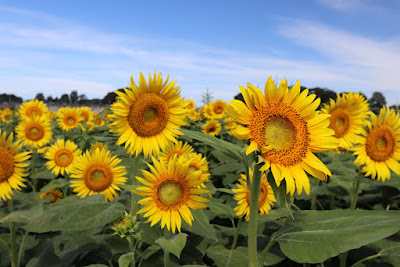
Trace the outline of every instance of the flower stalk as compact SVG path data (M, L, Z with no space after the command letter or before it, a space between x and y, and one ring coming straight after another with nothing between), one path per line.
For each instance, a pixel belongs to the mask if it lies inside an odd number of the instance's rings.
M260 187L261 177L261 173L257 164L254 167L254 172L253 179L251 185L250 205L249 222L248 248L249 266L252 267L257 267L257 229L258 207L258 203Z

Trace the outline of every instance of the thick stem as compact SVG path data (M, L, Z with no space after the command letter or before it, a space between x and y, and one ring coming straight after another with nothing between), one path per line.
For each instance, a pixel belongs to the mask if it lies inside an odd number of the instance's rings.
M240 217L235 229L233 242L231 248L231 250L233 250L237 247L236 246L238 240L239 234L244 223L243 224L243 219L244 218Z
M31 176L34 176L37 172L36 163L38 154L36 149L37 148L33 149L31 165ZM35 192L37 191L36 184L37 186L37 178L33 178L35 179L32 179L32 191Z
M169 252L165 250L164 251L164 267L168 267L169 263ZM166 226L164 229L164 237L167 239L169 239L170 234Z
M134 194L132 191L131 196L131 204L130 215L133 216L135 215L138 209L136 200L134 198ZM131 181L130 180L130 184L133 184L134 182L135 177L136 177L139 165L139 156L137 156L136 158L135 156L134 166L132 176L133 177Z
M261 176L261 172L259 170L259 166L255 164L254 168L254 172L252 181L251 185L250 202L249 225L248 236L248 249L249 267L257 267L257 229L258 207L258 203L260 187Z
M11 265L12 267L16 267L17 266L17 262L16 243L16 233L15 224L13 221L10 225L11 244L11 254L10 252ZM8 207L11 214L14 210L13 205L13 200L11 199L9 200L8 201Z

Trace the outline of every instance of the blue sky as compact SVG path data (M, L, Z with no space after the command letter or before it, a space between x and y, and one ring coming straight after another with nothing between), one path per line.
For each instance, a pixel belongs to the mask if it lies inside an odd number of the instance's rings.
M231 100L239 91L238 86L249 83L262 87L270 75L279 80L285 77L291 85L299 80L306 87L325 87L337 92L348 91L360 91L370 97L373 91L383 91L389 105L400 104L400 87L395 79L400 75L400 1L319 0L311 1L243 1L71 1L0 1L0 93L15 93L26 100L32 98L39 92L55 97L75 90L92 98L102 98L107 92L126 86L132 74L136 81L140 72L147 74L157 71L170 75L170 80L176 80L184 97L193 99L200 104L202 94L208 88L213 94L214 99Z

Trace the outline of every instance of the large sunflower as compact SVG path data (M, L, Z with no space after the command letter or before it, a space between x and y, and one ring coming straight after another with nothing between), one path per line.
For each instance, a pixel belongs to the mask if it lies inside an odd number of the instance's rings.
M132 76L131 78L130 89L124 89L124 92L114 91L118 96L117 100L111 107L115 121L110 125L111 131L120 136L116 143L118 145L125 143L125 146L131 155L135 154L137 157L142 150L145 158L152 154L156 155L171 142L176 142L176 137L182 134L177 128L185 124L188 111L185 108L184 102L180 95L180 91L179 87L175 86L176 81L168 83L169 77L163 82L162 75L155 72L153 77L149 76L148 85L144 77L140 72L139 87L134 83Z
M260 169L264 171L270 168L278 186L285 178L288 193L294 194L296 187L299 195L303 189L308 195L310 191L310 184L306 172L324 181L332 174L328 169L313 153L337 148L339 142L334 136L334 131L328 128L330 114L319 115L316 110L320 103L319 98L314 101L315 94L308 96L308 89L300 91L300 82L298 82L289 90L287 86L287 81L283 79L278 89L270 77L265 84L265 97L262 91L249 83L246 89L239 86L245 101L233 100L227 111L233 120L244 126L240 126L230 131L234 136L243 140L250 139L251 143L247 149L246 155L260 149L265 165Z
M66 131L74 129L80 125L80 123L83 119L83 118L80 114L80 109L67 107L63 107L65 108L60 108L58 111L58 117L57 122L58 120L58 125L62 130Z
M237 205L234 209L237 216L241 217L245 216L246 221L250 220L249 219L250 209L250 199L251 193L248 187L246 180L246 176L243 174L241 174L241 178L239 180L239 184L236 184L239 189L231 189L235 194L233 199L237 200ZM274 201L276 202L272 188L268 182L264 172L261 177L260 190L258 201L258 206L260 215L267 214L271 209ZM249 174L250 180L252 183L253 175L253 170L249 169Z
M368 102L360 93L345 93L341 96L337 95L336 103L333 99L330 99L330 105L325 104L321 110L322 114L331 114L329 127L335 131L335 135L339 140L339 146L345 149L350 150L353 145L354 144L358 143L359 135L362 131L366 120L370 114Z
M0 128L0 200L4 200L10 199L13 194L12 189L21 190L21 187L25 187L24 181L25 183L26 179L22 178L28 176L27 169L25 168L29 166L29 162L23 162L30 158L29 152L24 152L18 153L21 149L22 145L19 141L12 144L13 140L13 134L10 134L7 139L6 132L1 132Z
M48 160L46 163L46 167L51 170L52 173L56 175L64 175L64 172L70 174L73 169L78 157L81 155L81 151L74 142L68 140L66 141L63 139L59 139L47 150L44 157Z
M46 116L39 117L33 116L35 117L28 118L28 117L24 120L20 122L16 128L16 132L19 140L21 140L27 146L31 146L35 148L40 148L44 146L49 143L52 139L52 131L50 122Z
M360 143L353 148L354 152L357 157L354 163L358 165L365 165L361 170L366 176L370 175L372 179L378 178L378 180L384 181L391 178L390 170L391 170L400 176L400 115L393 110L383 107L380 111L379 118L375 114L371 114L372 123L367 123L369 129L363 131Z
M30 118L34 116L40 117L43 116L50 117L50 112L47 106L44 102L37 99L33 99L33 100L25 102L21 104L18 110L21 119L23 119Z
M146 222L151 222L151 227L161 220L161 229L165 226L175 234L176 229L181 232L181 217L191 226L194 219L189 208L194 209L201 209L206 208L208 200L197 195L210 192L208 190L196 188L203 182L197 178L201 175L201 171L192 172L188 172L189 168L189 163L185 157L173 157L167 165L162 161L158 162L154 157L152 160L154 167L149 164L148 165L152 173L142 170L142 174L145 178L137 177L135 178L145 186L136 188L135 193L146 197L137 203L145 206L137 214L144 213L144 217L149 217Z
M165 163L169 163L167 162L176 155L178 156L187 155L193 152L193 147L189 144L187 142L183 143L184 142L180 141L177 143L171 143L159 154L159 158L165 162Z
M114 197L118 196L117 189L119 192L120 188L116 185L121 185L125 184L127 180L126 176L126 170L124 166L116 166L122 161L118 157L110 155L110 151L103 149L96 148L92 153L88 151L79 158L77 163L71 174L71 178L78 178L71 181L71 186L78 196L82 198L86 197L88 195L101 194L105 195L106 200L113 201Z

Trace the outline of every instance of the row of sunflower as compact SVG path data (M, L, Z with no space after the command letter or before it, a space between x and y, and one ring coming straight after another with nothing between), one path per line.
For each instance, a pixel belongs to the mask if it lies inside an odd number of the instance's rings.
M5 109L0 114L3 122L0 143L0 198L9 202L10 214L0 219L0 223L10 223L9 260L4 262L15 266L31 259L16 260L16 222L27 235L31 232L63 231L65 215L56 208L79 203L77 197L90 199L91 195L104 195L105 203L98 203L99 214L80 214L78 219L87 222L104 212L109 207L122 206L121 212L106 216L104 228L98 233L89 232L96 236L114 232L125 247L117 252L110 242L100 243L115 252L105 260L112 266L115 254L119 255L118 263L134 265L175 264L213 264L219 266L260 266L292 261L313 263L327 261L341 253L340 260L345 265L347 261L347 251L382 239L400 231L399 227L393 227L371 237L364 225L358 225L357 221L383 217L393 221L400 220L399 213L364 213L354 210L366 176L383 181L389 180L393 173L400 176L400 117L395 111L383 108L378 117L369 111L368 102L358 93L343 94L320 108L320 100L306 90L300 91L300 81L289 88L285 79L278 85L269 77L263 91L250 84L240 88L244 101L234 100L229 104L219 99L196 109L196 102L181 98L179 86L155 72L147 81L141 73L137 85L132 78L127 89L117 92L116 102L99 114L95 114L87 107L75 108L65 107L52 114L42 101L34 100L23 103L17 111ZM46 219L44 214L35 214L29 222L14 220L19 211L13 209L13 192L26 188L22 194L30 194L43 201L36 204L57 214L49 227L39 228L34 225ZM349 233L332 241L330 252L320 251L322 246L316 242L307 243L308 233L317 234L319 240L329 239L329 235L319 230L318 221L323 213L309 213L300 209L315 209L318 202L322 210L331 206L336 201L341 209L351 206L352 212L332 210L324 213L325 217L336 216L337 220L324 223L324 230ZM286 236L296 240L309 250L298 252L285 248ZM342 204L337 200L343 198L343 193L336 194L338 186L348 191L351 205ZM76 251L84 259L81 263L104 263L104 259L93 260L93 253L86 257ZM330 175L333 180L328 184L316 184L309 176L327 182ZM293 228L299 230L301 237L290 235ZM304 192L312 198L304 205ZM265 246L261 251L257 240L263 240ZM396 199L391 201L393 209L398 209ZM62 252L58 253L59 260L67 260ZM364 236L364 243L351 238ZM88 230L99 226L93 220L93 227L85 226ZM60 238L66 242L67 236L62 233ZM282 249L273 248L277 241ZM220 258L230 255L228 262ZM17 206L21 198L16 195ZM198 257L187 257L201 253Z

